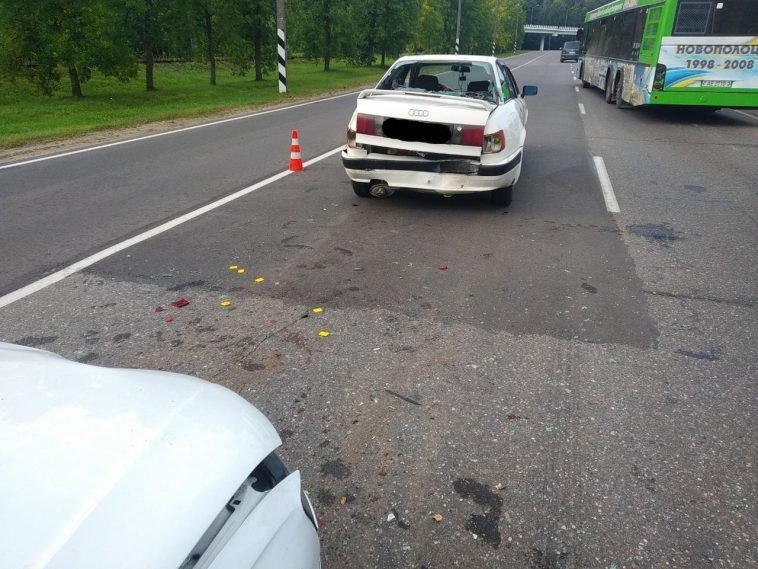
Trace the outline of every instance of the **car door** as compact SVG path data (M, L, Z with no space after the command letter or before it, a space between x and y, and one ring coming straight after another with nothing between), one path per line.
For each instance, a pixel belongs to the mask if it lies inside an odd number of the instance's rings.
M520 96L520 90L513 75L507 66L499 64L505 76L510 88L514 94L519 115L521 119L522 125L526 125L528 116L528 112L524 98Z

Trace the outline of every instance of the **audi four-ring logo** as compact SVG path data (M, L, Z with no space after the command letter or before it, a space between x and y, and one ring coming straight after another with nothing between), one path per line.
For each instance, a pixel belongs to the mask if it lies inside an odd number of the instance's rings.
M418 109L411 109L408 111L408 115L412 117L423 118L428 117L430 113L429 112L428 110Z

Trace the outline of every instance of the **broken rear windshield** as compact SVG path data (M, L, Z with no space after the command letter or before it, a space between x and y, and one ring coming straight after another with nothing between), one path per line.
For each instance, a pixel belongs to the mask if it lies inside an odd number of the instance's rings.
M485 100L491 102L497 102L498 98L496 85L491 66L486 63L481 63L454 61L420 61L398 64L391 69L376 88L384 90L396 90L412 92L433 92L445 95L460 96Z

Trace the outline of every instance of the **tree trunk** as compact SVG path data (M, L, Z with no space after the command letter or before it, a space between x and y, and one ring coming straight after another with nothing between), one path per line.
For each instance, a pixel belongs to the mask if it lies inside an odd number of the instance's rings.
M260 30L256 30L254 41L255 77L255 81L260 81L263 79L262 70L262 46L261 35Z
M324 59L324 71L326 72L330 70L332 43L332 30L331 7L331 3L327 0L324 4L323 24L324 26L324 51L323 55Z
M146 73L146 92L156 91L154 83L154 55L152 15L152 5L148 4L148 7L144 17L144 27L143 31Z
M68 69L70 80L71 85L72 97L77 98L83 97L80 80L77 70L74 66L69 66Z
M154 58L152 50L146 52L146 64L145 62L146 70L146 91L151 92L156 90L154 83Z
M216 52L213 33L212 21L210 12L206 9L204 9L205 25L205 29L208 45L208 54L210 65L210 84L216 86Z
M381 67L384 67L385 65L386 48L385 50L383 47L381 54Z

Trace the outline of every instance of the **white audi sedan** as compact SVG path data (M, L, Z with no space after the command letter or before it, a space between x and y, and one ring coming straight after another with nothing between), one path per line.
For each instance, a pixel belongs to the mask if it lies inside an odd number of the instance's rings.
M289 473L274 451L282 442L270 422L243 398L220 386L188 376L155 371L103 368L72 362L47 352L0 342L0 566L4 569L40 568L81 569L185 569L270 568L315 569L320 566L317 519L309 501L301 489L299 472Z
M398 188L448 195L490 191L493 202L503 205L511 204L513 186L520 176L528 113L524 97L538 93L536 86L526 86L520 91L512 74L504 62L493 57L462 55L404 56L395 62L375 88L361 92L347 131L347 144L342 153L343 164L357 196L388 197Z

